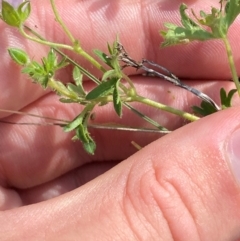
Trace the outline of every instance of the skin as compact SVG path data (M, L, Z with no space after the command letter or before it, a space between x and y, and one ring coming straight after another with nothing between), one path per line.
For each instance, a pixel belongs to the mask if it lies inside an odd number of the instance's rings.
M23 126L0 124L0 211L1 240L103 240L227 240L231 241L240 240L240 188L229 168L226 146L230 135L239 126L240 110L237 96L233 108L215 114L188 125L178 117L141 105L136 105L139 109L169 128L178 129L160 139L158 134L135 133L103 130L92 130L92 134L97 144L97 150L94 156L87 155L83 150L80 143L71 141L72 133L66 134L59 127L47 126ZM133 58L141 60L142 56L166 67L188 84L206 93L218 101L219 89L223 87L228 90L235 87L229 80L230 74L223 46L218 42L195 43L163 49L159 49L159 45L162 40L158 33L163 27L163 22L179 22L178 8L181 1L135 1L112 1L74 0L70 1L57 1L57 7L65 23L76 38L80 39L82 45L89 53L94 47L106 51L106 41L112 42L118 32L122 43ZM7 46L22 47L37 60L47 53L47 48L21 38L16 30L8 27L1 21L0 26L1 77L0 88L2 92L0 96L1 108L28 112L65 119L73 118L80 110L78 106L62 105L54 94L31 83L28 78L20 73L20 68L13 63L6 52ZM188 111L192 105L199 104L199 100L187 92L158 79L147 78L140 75L134 70L128 70L140 94L155 100ZM32 18L27 22L29 26L34 27L45 36L57 42L69 43L54 20L47 0L40 1L32 0ZM240 53L237 49L240 40L239 33L240 20L236 20L229 34L236 60L240 59ZM118 120L110 105L96 111L96 122L113 122ZM204 0L194 1L184 1L197 11L201 9L207 10L209 6L217 6L215 1ZM128 111L124 111L122 123L130 125L143 125L141 120ZM33 117L12 115L1 113L1 117L14 122L33 122ZM70 69L66 68L59 76L64 83L70 81ZM99 75L96 70L81 59L73 57L88 69ZM133 140L142 146L149 145L137 152L135 148L129 143ZM86 81L86 88L91 90L92 84ZM240 73L240 61L237 61L237 69Z

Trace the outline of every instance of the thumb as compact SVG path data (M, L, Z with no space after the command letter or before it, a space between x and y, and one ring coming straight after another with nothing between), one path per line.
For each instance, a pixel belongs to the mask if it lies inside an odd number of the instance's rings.
M240 118L240 109L236 107L210 116L188 125L154 142L109 171L81 187L73 191L51 200L13 210L6 211L0 218L1 233L5 235L1 240L24 240L25 236L32 237L36 240L163 240L234 240L240 239L240 130L239 122Z

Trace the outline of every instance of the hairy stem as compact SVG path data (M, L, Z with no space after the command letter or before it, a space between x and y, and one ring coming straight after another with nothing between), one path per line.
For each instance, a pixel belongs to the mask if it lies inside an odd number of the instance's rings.
M133 101L137 101L156 108L166 111L179 116L188 120L192 122L200 119L200 118L194 115L187 112L182 111L169 106L165 105L161 103L156 102L147 98L138 95L134 97L132 97Z
M229 64L232 76L234 82L239 95L240 97L240 85L236 69L234 62L232 51L230 44L227 38L225 36L223 39L227 53Z
M24 31L24 26L20 26L19 29L20 33L26 38L32 41L45 45L52 47L58 48L62 48L67 49L73 51L74 49L73 47L68 45L56 43L45 40L44 40L37 38L31 36Z
M67 36L68 36L70 40L73 44L75 43L75 39L67 27L62 20L56 8L56 6L54 0L50 0L52 8L53 11L57 22L58 22L64 31Z
M48 87L49 87L53 90L60 94L60 95L71 99L71 100L75 100L77 101L79 100L77 95L73 92L69 91L66 89L61 87L61 85L56 81L52 78L50 78L48 82Z

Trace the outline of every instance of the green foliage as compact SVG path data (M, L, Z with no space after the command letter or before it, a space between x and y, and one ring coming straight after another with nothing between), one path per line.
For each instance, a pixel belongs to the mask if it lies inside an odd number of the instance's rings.
M84 89L82 84L83 80L83 75L80 70L77 66L74 66L73 71L73 79L75 83L76 86L74 87L75 89L75 93L76 91L79 95L84 96L86 95L86 93Z
M67 89L72 92L75 92L78 96L85 97L86 93L85 93L83 88L82 86L78 86L71 83L68 83L67 85Z
M19 5L17 9L18 14L22 24L26 21L29 16L31 12L31 8L30 1L25 1Z
M232 105L231 106L232 99L234 95L237 91L236 89L233 89L229 91L229 93L226 92L224 88L221 88L220 91L220 97L221 105L222 109L225 109L231 107ZM218 111L211 105L211 104L204 101L202 101L200 107L196 106L193 106L192 108L194 112L194 113L199 114L202 116L206 116L214 113Z
M235 20L238 15L239 15L240 11L240 1L238 0L231 0L227 2L224 10L225 12L224 21L226 25L227 30ZM223 2L223 1L224 0L220 1Z
M93 50L93 52L105 63L110 67L113 68L112 63L110 62L112 62L108 55L97 49Z
M51 49L48 54L47 57L42 58L42 62L41 64L36 62L37 61L30 61L32 62L26 64L22 71L24 73L28 74L33 80L35 82L40 84L45 88L47 87L49 79L53 77L55 73L55 71L60 69L66 66L68 63L63 59L59 62L58 62L56 53Z
M109 55L106 54L99 50L95 49L94 52L102 61L110 67L111 67L112 70L110 70L105 73L104 74L102 80L104 80L111 76L115 76L120 78L122 76L121 65L120 67L118 56L119 56L119 52L117 48L118 40L118 36L111 46L108 42L107 47L108 47Z
M120 79L114 78L113 78L106 81L103 81L95 88L86 95L86 100L91 101L89 100L94 100L98 99L98 100L100 103L100 105L104 105L106 100L105 98L102 100L98 98L110 96L111 95L113 96L113 100L114 108L117 114L117 115L121 117L122 113L122 103L119 92L119 87Z
M86 95L86 100L93 100L98 98L101 97L108 95L112 93L115 86L116 86L116 82L119 80L114 78L107 81L103 81L95 88Z
M112 68L104 73L103 74L102 79L102 83L97 86L97 87L87 94L86 99L88 100L92 100L100 97L110 95L110 93L113 97L113 102L114 108L118 116L121 117L122 115L122 103L120 95L120 86L121 78L123 77L121 67L119 63L119 58L118 60L119 53L117 48L118 40L118 36L117 39L113 42L112 46L108 43L108 47L109 55L106 54L99 50L94 50L94 53L107 65ZM105 105L105 102L100 103Z
M30 59L27 53L23 50L16 48L10 48L9 47L8 52L10 56L13 60L13 61L22 66L23 66L27 64L30 62Z
M75 140L80 140L83 144L83 146L86 152L92 155L93 155L96 149L96 144L92 138L91 137L86 127L81 124L80 124L76 130L76 136L72 139Z
M31 6L29 1L26 1L20 4L16 10L11 4L10 4L6 1L2 1L2 11L1 16L4 22L11 26L16 27L20 27L26 20L29 16L31 11Z
M120 97L119 88L120 79L118 79L115 83L113 93L113 100L114 108L118 116L121 117L122 115L122 102Z
M90 154L94 154L96 147L96 145L94 141L90 135L87 128L88 119L90 118L91 112L94 107L94 105L92 104L88 104L80 114L72 121L64 127L64 131L67 132L71 132L69 131L75 130L75 135L73 138L73 140L80 140L83 144L84 149Z
M182 43L186 43L194 40L203 41L212 39L225 38L227 34L229 28L240 12L240 0L229 0L226 4L225 8L222 7L223 1L221 1L221 6L219 10L213 7L211 8L211 12L212 13L208 14L203 11L200 11L200 18L197 17L193 10L192 11L194 18L189 17L186 13L187 7L185 4L181 4L180 8L181 20L182 26L178 26L173 24L167 23L165 24L166 30L160 32L163 37L164 37L164 41L161 46L163 47Z
M193 106L192 108L194 112L194 113L199 114L202 116L206 116L214 113L218 111L214 108L214 106L207 102L203 101L202 101L200 105L200 107L196 106Z
M232 99L234 95L237 91L238 90L234 89L230 90L228 94L226 92L224 88L221 88L220 92L221 102L222 109L225 109L231 107L232 105L231 106Z
M60 97L60 101L66 103L78 103L83 106L83 111L63 128L65 132L76 131L73 140L80 140L85 150L90 154L94 154L96 145L88 130L89 122L90 117L95 106L102 106L112 101L116 113L120 118L122 115L122 110L123 106L127 107L134 113L161 130L167 131L167 129L132 107L129 103L136 101L183 117L191 121L199 119L198 117L174 108L146 98L137 94L134 84L128 76L123 73L122 68L129 66L143 70L146 75L150 75L160 70L167 74L155 75L165 77L165 80L176 82L181 86L181 81L167 70L151 61L145 60L139 62L130 57L123 46L119 43L118 36L112 44L107 44L108 52L107 54L99 50L94 50L95 55L103 62L103 65L86 52L82 47L79 40L75 39L65 25L57 12L54 0L50 0L56 20L69 38L71 43L70 45L52 42L45 39L28 28L23 24L29 16L31 10L30 1L25 1L16 8L12 7L7 1L2 1L2 13L1 18L9 25L18 28L20 33L26 38L35 42L49 46L51 48L47 56L43 58L40 63L34 61L29 58L26 52L20 49L12 48L8 50L11 57L15 62L23 67L22 72L27 74L32 78L34 82L41 84L43 88L49 87L57 93ZM160 32L164 38L162 46L166 46L190 42L196 40L202 41L219 38L224 40L229 59L233 79L240 94L240 86L238 87L237 75L232 63L233 59L230 46L227 40L227 33L229 28L240 12L240 0L221 0L219 9L212 7L210 14L200 10L198 18L192 9L192 18L187 13L187 7L184 3L180 6L181 26L169 23L165 24L167 30ZM102 71L102 78L98 78L60 51L61 47L80 55L99 71ZM73 68L72 75L73 82L65 84L60 81L55 79L56 71L71 63ZM205 116L216 112L216 106L214 101L206 102L203 101L199 107L195 106L193 108L194 112L200 115ZM228 93L222 88L220 92L222 109L230 108L232 98L236 90L232 90ZM84 88L83 83L83 75L94 82L97 85L87 93ZM200 96L206 100L206 95L199 91L198 98ZM63 58L59 61L56 53L60 53ZM145 64L151 65L154 69L148 68Z

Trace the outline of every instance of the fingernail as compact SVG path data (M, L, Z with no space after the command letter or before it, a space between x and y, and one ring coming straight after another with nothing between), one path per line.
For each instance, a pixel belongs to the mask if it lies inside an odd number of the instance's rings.
M239 185L240 185L240 129L238 129L233 132L230 137L227 149L228 149L229 161L229 165L230 163L231 170L235 178Z

